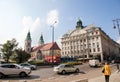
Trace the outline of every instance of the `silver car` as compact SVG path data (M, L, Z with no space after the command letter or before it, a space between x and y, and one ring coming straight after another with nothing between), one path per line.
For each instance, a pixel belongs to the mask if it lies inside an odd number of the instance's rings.
M31 72L31 69L29 68L23 67L17 64L0 64L0 78L2 78L7 75L18 75L22 77L28 76Z
M65 64L61 64L56 67L54 67L54 71L57 73L60 73L65 74L69 72L77 72L78 73L79 72L79 68L72 66L74 65Z
M32 70L36 70L37 68L37 66L36 65L32 65L29 63L21 63L20 65L24 67L28 67Z

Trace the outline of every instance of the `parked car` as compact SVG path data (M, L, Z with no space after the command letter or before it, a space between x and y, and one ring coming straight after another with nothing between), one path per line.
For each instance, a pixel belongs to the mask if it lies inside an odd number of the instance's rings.
M58 65L56 68L55 66L53 70L57 73L60 73L65 74L69 72L79 72L79 68L72 66L74 65L65 64L62 64Z
M29 63L21 63L20 66L27 67L28 67L32 70L36 70L37 68L37 66L36 65L32 65Z
M89 59L89 66L92 67L96 67L101 65L102 64L98 61L100 60L95 59L91 59L90 61Z
M31 72L31 69L29 68L23 67L17 64L0 64L0 78L2 78L7 75L18 75L22 77L28 76Z
M120 57L116 57L114 61L114 63L120 63Z

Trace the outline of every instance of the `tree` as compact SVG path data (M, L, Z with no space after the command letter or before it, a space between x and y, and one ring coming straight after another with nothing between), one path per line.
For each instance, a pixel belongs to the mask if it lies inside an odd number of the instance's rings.
M26 52L21 49L23 48L18 48L17 50L16 48L14 55L13 54L12 59L18 63L21 63L26 61L31 57L30 54L29 54Z
M14 51L17 47L18 43L17 44L16 39L11 39L13 40L7 40L7 41L5 44L4 43L2 48L1 51L3 55L3 57L8 64L10 57L14 52Z

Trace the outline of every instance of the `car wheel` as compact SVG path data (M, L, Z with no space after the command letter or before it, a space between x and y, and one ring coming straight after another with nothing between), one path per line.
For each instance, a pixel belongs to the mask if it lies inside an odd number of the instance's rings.
M66 71L64 70L63 69L62 74L66 74Z
M31 66L31 70L34 70L33 66L32 68Z
M0 75L0 79L4 77L4 76L1 72Z
M79 69L76 69L75 72L79 73Z
M18 75L20 75L20 77L24 77L28 75L24 72L22 72Z

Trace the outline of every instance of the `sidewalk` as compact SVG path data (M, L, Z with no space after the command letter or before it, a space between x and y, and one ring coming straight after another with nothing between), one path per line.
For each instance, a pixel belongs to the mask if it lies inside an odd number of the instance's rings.
M115 72L110 76L110 82L120 82L120 71L119 73ZM104 76L99 76L101 77L94 78L89 80L88 82L105 82L105 80Z

